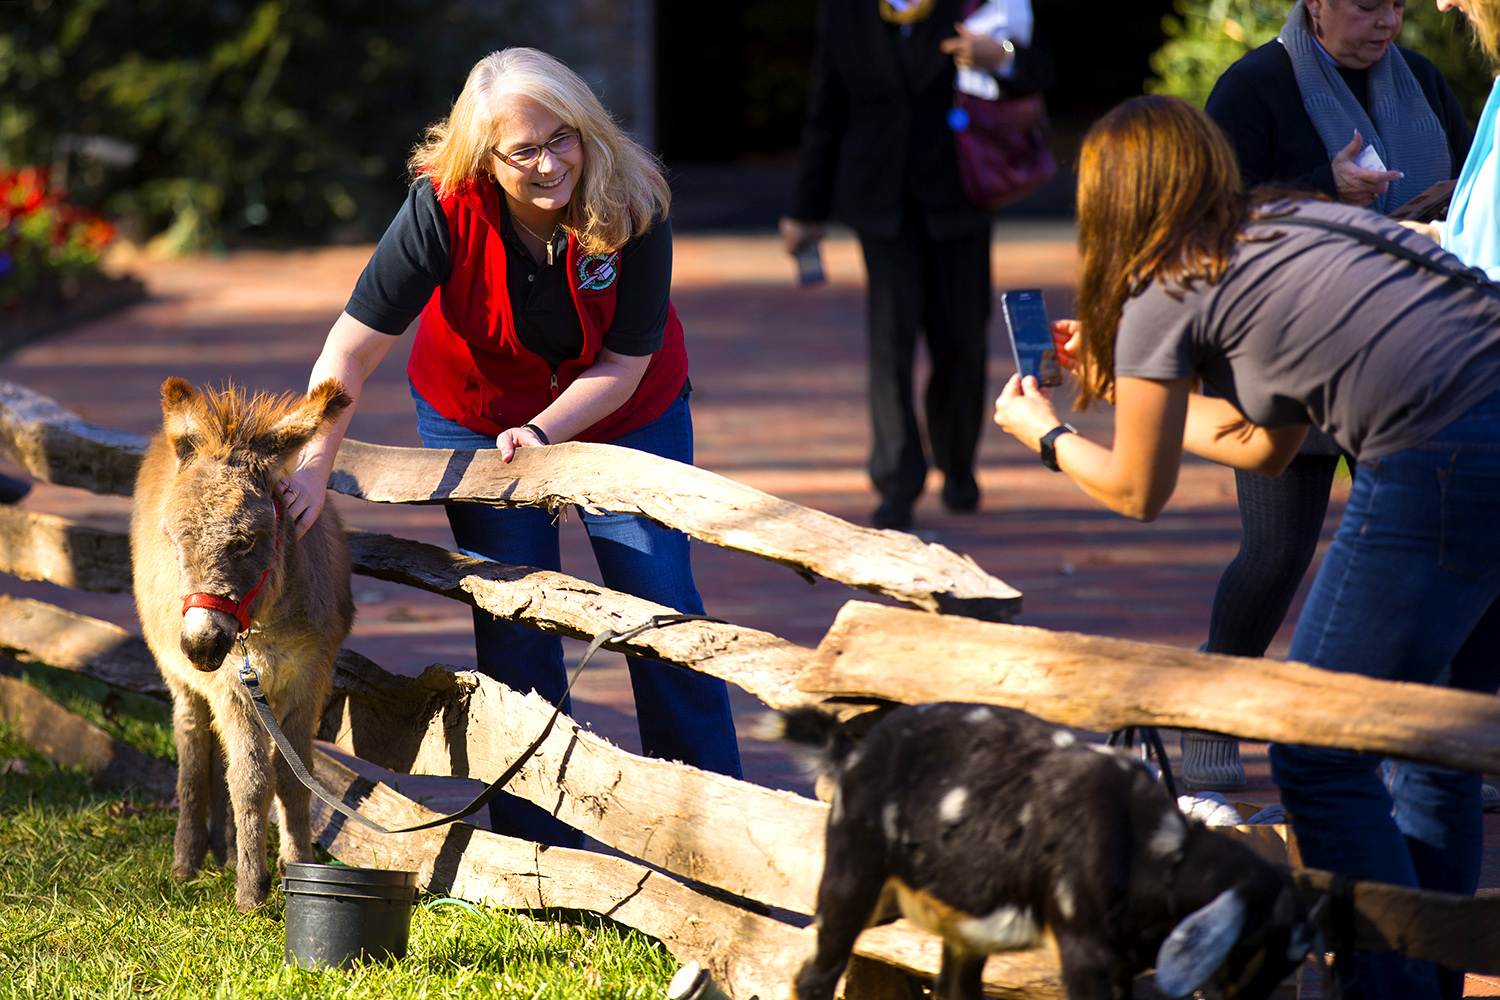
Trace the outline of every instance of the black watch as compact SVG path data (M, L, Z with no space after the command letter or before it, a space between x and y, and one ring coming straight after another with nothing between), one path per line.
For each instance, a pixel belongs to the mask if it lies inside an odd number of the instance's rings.
M1040 459L1045 466L1055 472L1061 471L1056 459L1055 443L1058 438L1065 434L1074 434L1078 433L1076 428L1069 424L1063 423L1049 431L1040 439Z

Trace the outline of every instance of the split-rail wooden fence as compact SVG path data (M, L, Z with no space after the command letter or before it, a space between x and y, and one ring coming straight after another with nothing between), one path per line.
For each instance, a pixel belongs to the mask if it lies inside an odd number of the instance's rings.
M558 508L566 504L642 514L698 538L888 597L903 606L850 600L815 649L735 624L694 622L653 630L608 648L648 655L721 677L776 708L823 703L850 713L889 704L955 699L1018 707L1050 721L1095 732L1145 725L1203 728L1257 740L1303 741L1500 773L1500 701L1489 697L1333 674L1295 663L1206 655L1164 646L1009 625L1022 595L963 556L906 534L862 528L699 470L632 452L627 463L609 446L572 443L523 451L507 466L492 454L392 448L345 441L331 483L335 491L377 502L426 503L470 499ZM793 972L808 952L826 809L822 802L622 751L565 718L508 788L550 810L615 853L543 848L463 824L392 837L374 833L314 801L316 837L335 856L350 863L417 870L426 889L496 906L593 911L655 936L680 960L701 963L731 1000L786 1000ZM347 649L340 656L321 736L349 753L396 772L493 779L545 724L551 706L480 675L432 666L419 678L398 677ZM171 795L172 768L97 730L7 674L21 660L82 672L123 689L164 696L165 688L141 639L115 626L40 602L0 597L0 709L39 750L92 769L100 780ZM588 639L606 630L621 631L668 609L561 574L486 562L407 539L351 530L356 572L451 597L544 632ZM1467 899L1358 881L1341 899L1344 931L1365 948L1396 950L1474 971L1500 973L1500 898ZM129 494L145 442L138 436L93 425L25 387L0 382L0 450L40 480L107 494ZM127 538L38 511L0 506L0 571L81 591L128 591L130 570ZM843 990L850 1000L906 998L909 975L932 976L939 956L936 941L899 921L865 931ZM375 821L394 827L433 817L423 806L319 753L316 776ZM987 990L997 997L1062 998L1054 954L1043 949L994 956L985 967ZM1238 828L1269 854L1296 863L1286 844L1261 829ZM1298 869L1309 893L1330 888L1329 874Z

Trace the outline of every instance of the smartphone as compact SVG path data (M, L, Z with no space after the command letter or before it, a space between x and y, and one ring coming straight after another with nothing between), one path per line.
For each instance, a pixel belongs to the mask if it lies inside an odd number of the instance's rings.
M823 268L819 241L813 240L802 245L794 254L798 272L798 282L801 287L808 287L821 284L826 280Z
M1054 387L1062 384L1062 374L1041 291L1034 289L1005 291L1000 298L1018 371L1022 376L1032 375L1042 387Z
M1387 217L1396 220L1409 220L1421 222L1428 222L1445 217L1452 194L1456 186L1456 180L1445 180L1437 183L1390 212Z

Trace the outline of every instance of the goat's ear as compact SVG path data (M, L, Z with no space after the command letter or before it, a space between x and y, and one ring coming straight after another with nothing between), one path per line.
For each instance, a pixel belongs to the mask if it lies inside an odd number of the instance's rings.
M296 453L321 430L327 429L353 402L338 379L327 379L310 390L305 398L271 426L257 441L257 445L270 455L286 458Z
M197 441L201 439L201 408L199 399L190 384L181 378L172 377L165 380L161 388L161 395L163 414L163 430L173 449L179 464L186 462L193 452Z
M1156 963L1156 987L1170 997L1183 997L1200 987L1223 962L1239 938L1246 919L1245 903L1236 890L1230 889L1219 894L1213 901L1187 916L1174 928L1160 948Z

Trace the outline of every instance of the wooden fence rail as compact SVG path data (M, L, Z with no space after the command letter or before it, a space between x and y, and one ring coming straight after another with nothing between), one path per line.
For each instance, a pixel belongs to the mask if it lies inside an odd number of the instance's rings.
M524 451L508 466L483 453L392 449L346 441L331 485L349 494L383 502L433 503L455 498L556 507L568 504L639 513L706 540L885 596L907 607L849 601L815 650L735 624L692 621L610 645L725 678L775 708L835 701L848 707L958 698L1020 707L1051 721L1097 732L1152 723L1392 754L1477 770L1500 771L1500 708L1494 698L1327 673L1301 664L1200 654L1162 646L1007 625L1021 595L959 555L901 533L871 531L676 463L653 464L642 491L605 446L571 444ZM631 755L564 719L508 787L626 857L537 847L461 825L413 834L382 837L316 804L319 842L345 861L415 869L429 890L507 906L593 910L655 935L680 959L700 961L734 1000L781 1000L810 941L805 927L821 863L824 804L675 764ZM433 666L419 678L397 677L347 649L340 655L321 736L339 749L395 772L493 779L544 724L551 706L480 675ZM402 538L351 530L356 572L450 597L544 632L584 638L629 627L668 609L559 573L495 564ZM0 449L42 480L128 495L144 441L87 423L30 390L0 382ZM1359 942L1478 971L1500 972L1500 899L1468 900L1357 882L1352 899ZM0 597L0 674L15 673L26 660L81 672L120 688L160 697L166 693L143 642L124 630L39 602ZM126 538L35 511L0 506L0 571L77 590L120 591L131 586ZM169 775L12 679L0 676L0 712L62 755L66 745L100 777L160 791ZM893 969L931 976L938 962L935 940L899 922L867 930L845 988L851 1000L885 1000L905 988ZM421 806L319 754L314 767L322 780L377 821L405 824L430 816ZM998 997L1062 997L1054 955L1040 950L992 957L985 970L987 989ZM1309 892L1328 887L1324 873L1300 872Z

